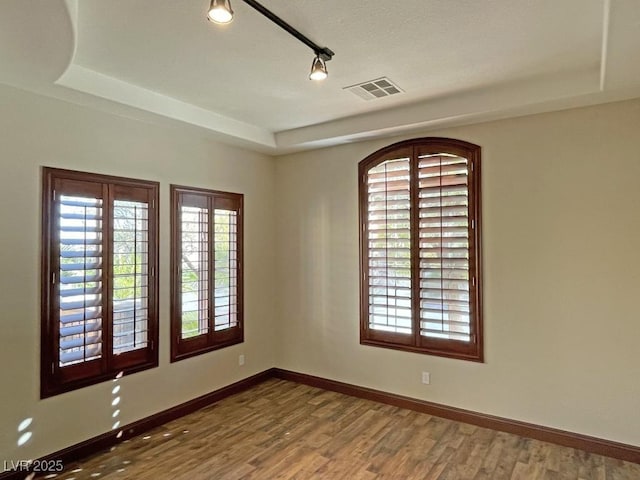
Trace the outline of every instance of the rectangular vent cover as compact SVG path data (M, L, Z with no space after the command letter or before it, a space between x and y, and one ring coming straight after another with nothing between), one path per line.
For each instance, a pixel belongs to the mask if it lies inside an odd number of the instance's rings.
M377 98L381 98L401 93L404 91L385 76L377 79L350 86L344 88L344 90L350 91L365 100L371 100Z

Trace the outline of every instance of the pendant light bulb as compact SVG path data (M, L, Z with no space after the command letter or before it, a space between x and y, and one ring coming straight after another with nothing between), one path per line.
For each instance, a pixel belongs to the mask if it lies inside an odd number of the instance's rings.
M328 75L325 62L321 59L318 54L314 59L312 64L311 71L310 76L309 74L309 79L318 81L326 79Z
M230 4L230 0L212 0L207 16L208 20L217 23L221 24L225 24L231 22L233 18L233 11Z

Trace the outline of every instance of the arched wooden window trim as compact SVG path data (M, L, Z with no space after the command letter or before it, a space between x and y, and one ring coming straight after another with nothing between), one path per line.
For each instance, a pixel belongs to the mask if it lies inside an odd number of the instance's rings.
M359 163L360 261L360 336L361 344L482 362L483 352L481 250L481 224L480 147L464 141L446 138L428 137L398 142L374 152ZM441 240L449 235L464 235L464 226L444 227L442 220L438 221L440 230L440 254L434 253L437 259L427 258L435 248L425 247L421 249L420 234L429 235L434 229L431 220L443 218L443 203L451 203L457 200L443 200L444 194L464 198L451 189L459 187L450 186L448 192L443 189L443 181L458 185L466 180L466 206L453 205L455 216L466 207L468 217L466 237L468 244L466 255L460 248L447 248L448 241ZM397 265L404 266L390 268L389 231L397 228L400 234L410 239L392 243L403 257ZM390 212L390 198L396 198L387 189L402 190L399 213L393 227L389 227L388 213L380 220L376 220L382 212ZM383 265L387 275L410 272L409 277L403 277L402 295L410 291L409 307L406 297L398 296L397 277L376 277L375 265ZM462 291L454 291L451 298L442 285L448 284L460 288L465 282L444 275L464 275L464 268L468 268L468 302ZM443 313L440 316L441 329L449 329L443 334L429 328L433 319L423 317L433 314L433 301L439 302ZM422 194L436 200L433 208L427 200L423 203L424 215L431 215L434 208L440 209L439 216L420 219L420 193L422 187ZM381 225L385 229L384 248L369 247L380 243L370 243L372 234ZM449 255L464 255L468 257L468 266L463 258L440 261L440 267L420 267L421 251L426 264L435 264ZM452 319L466 316L452 311L457 307L467 313L468 333L454 332L452 328L464 328L464 324ZM383 323L379 324L372 320L378 299L382 301ZM390 160L397 160L391 168L400 170L372 173L373 169ZM375 182L382 179L377 185L385 185L384 192L369 190L369 180ZM429 287L430 276L437 276L440 272L440 287L435 289ZM396 312L390 322L404 327L395 327L384 323L384 318L389 319L390 303ZM370 200L370 193L377 193L381 201ZM420 298L426 296L440 295L440 299ZM434 245L423 236L424 245ZM385 295L377 297L375 292L387 291ZM422 172L423 188L420 184L420 168ZM453 157L466 160L466 166L460 161ZM388 288L390 283L394 283L393 289ZM407 314L410 318L407 330ZM388 295L393 290L393 297Z

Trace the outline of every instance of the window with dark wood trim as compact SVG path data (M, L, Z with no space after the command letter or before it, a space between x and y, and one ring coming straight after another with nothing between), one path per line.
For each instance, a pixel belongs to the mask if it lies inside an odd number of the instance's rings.
M139 180L49 168L44 167L43 172L42 234L41 392L43 398L103 381L122 373L126 374L158 366L158 320L157 283L158 249L158 183Z
M421 138L393 144L374 153L359 163L359 186L361 262L361 344L370 345L483 362L483 349L481 293L480 223L480 147L463 141L443 138Z
M243 277L242 273L243 227L242 215L243 195L171 185L172 219L172 237L171 252L172 256L171 305L171 362L224 347L243 342Z

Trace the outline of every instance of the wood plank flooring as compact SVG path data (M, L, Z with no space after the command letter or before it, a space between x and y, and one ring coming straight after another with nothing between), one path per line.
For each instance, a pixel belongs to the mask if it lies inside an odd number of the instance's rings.
M55 478L68 480L103 479L173 480L290 479L329 479L369 480L396 479L471 480L570 480L640 480L640 465L452 421L286 381L273 379L218 403L122 443L108 451L71 465Z

